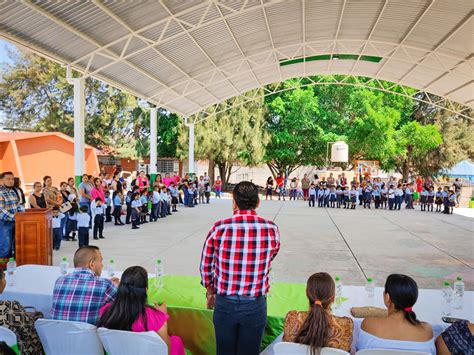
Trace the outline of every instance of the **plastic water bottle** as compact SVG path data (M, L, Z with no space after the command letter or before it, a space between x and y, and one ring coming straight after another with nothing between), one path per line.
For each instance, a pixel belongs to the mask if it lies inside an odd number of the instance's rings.
M454 302L453 308L458 310L462 310L463 308L463 298L465 289L465 285L462 277L458 276L455 282L454 283Z
M372 278L367 278L367 281L365 287L367 299L367 305L369 306L373 306L374 304L374 300L375 286L374 282Z
M160 259L158 259L156 260L155 271L155 276L156 274L155 281L155 286L159 289L163 288L163 283L164 285L163 278L163 267L162 263Z
M115 276L115 264L113 259L110 259L108 265L107 269L108 271L108 277L111 278Z
M14 284L14 279L16 268L16 262L14 258L10 258L7 264L8 286L13 286Z
M338 276L335 277L336 296L335 309L339 308L342 302L342 285L341 278Z
M443 316L450 316L452 311L453 290L451 289L450 284L448 281L444 281L442 291L442 308L441 306Z
M63 257L61 262L60 265L60 270L61 274L66 275L68 272L68 264L67 257Z

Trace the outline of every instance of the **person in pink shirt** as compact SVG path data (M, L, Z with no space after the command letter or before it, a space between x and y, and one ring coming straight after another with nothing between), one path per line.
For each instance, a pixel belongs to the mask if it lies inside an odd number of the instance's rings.
M171 182L174 182L174 179L169 176L169 173L166 173L164 178L163 179L162 178L163 182L167 188L170 186Z
M168 354L173 355L185 355L185 349L182 341L180 337L170 335L168 331L167 322L169 318L165 302L160 306L156 304L153 306L147 305L148 276L147 272L142 266L133 266L126 269L122 275L116 296L114 301L102 307L99 311L99 319L97 327L104 327L110 329L137 332L155 331L161 337L168 347Z
M149 187L149 182L147 177L146 176L144 171L140 171L140 173L136 180L136 184L139 188L139 190L140 192L145 191L147 191Z
M102 186L102 182L100 178L95 178L94 181L94 186L91 191L92 202L98 198L100 198L103 204L104 202L105 204L105 192Z

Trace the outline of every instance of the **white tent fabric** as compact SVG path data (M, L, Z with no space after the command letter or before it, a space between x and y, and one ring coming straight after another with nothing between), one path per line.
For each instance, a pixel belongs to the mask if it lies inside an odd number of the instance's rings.
M449 170L447 171L447 175L452 176L467 176L465 177L473 176L474 178L474 165L471 161L466 160L459 163Z
M471 0L292 0L189 0L129 1L95 0L49 1L26 0L22 1L0 1L0 36L82 72L86 76L92 76L186 117L223 100L283 79L318 74L351 74L386 80L416 88L474 108L473 53L473 21Z

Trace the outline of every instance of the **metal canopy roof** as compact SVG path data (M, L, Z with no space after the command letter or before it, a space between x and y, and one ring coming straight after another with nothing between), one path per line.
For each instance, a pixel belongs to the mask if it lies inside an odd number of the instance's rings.
M423 90L474 108L473 51L473 17L471 0L298 0L279 1L259 0L222 0L98 1L7 1L0 1L0 36L31 49L39 54L71 66L88 76L92 76L186 117L218 102L264 85L294 77L321 74L351 74L386 80Z

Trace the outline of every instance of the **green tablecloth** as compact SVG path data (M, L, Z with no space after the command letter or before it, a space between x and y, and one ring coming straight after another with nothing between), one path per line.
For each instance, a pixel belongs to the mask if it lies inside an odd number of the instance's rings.
M190 350L193 355L210 354L215 354L215 337L212 319L213 315L212 311L206 309L205 289L200 284L200 278L195 276L184 276L164 275L164 289L157 290L154 279L150 279L148 293L149 303L166 301L170 318L168 322L168 328L170 333L181 337L186 348ZM261 347L261 351L283 332L283 324L286 313L291 310L308 310L308 303L305 293L306 285L302 284L274 283L271 288L271 292L267 300L267 324Z

